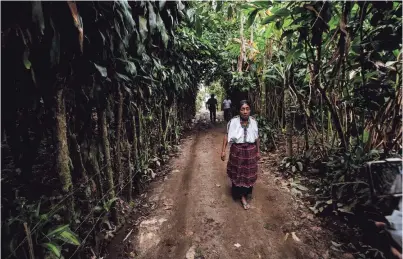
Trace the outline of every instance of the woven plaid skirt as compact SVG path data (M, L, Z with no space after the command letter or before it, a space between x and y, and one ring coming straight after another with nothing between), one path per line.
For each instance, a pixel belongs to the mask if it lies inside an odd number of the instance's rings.
M257 148L256 144L245 143L243 144L233 144L231 145L229 158L227 166L227 174L231 180L234 187L244 187L248 188L252 187L255 183L257 179L258 164L257 163Z

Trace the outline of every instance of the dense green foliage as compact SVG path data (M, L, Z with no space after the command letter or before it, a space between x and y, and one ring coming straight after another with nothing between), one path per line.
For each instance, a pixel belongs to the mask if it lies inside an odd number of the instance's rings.
M32 253L39 257L72 256L80 254L87 259L88 247L95 247L95 253L100 254L103 241L109 239L113 229L122 223L122 212L131 209L134 192L140 192L145 183L156 177L158 168L164 162L204 100L196 100L199 85L204 84L208 93L215 93L219 102L228 94L235 105L242 99L250 99L259 122L262 151L276 150L281 132L286 134L287 154L281 168L293 174L319 171L318 194L322 197L331 197L332 185L343 186L362 179L358 169L369 159L389 156L399 150L402 134L401 112L402 2L273 2L269 1L233 2L197 2L133 1L129 2L46 2L2 3L3 101L2 146L2 214L3 254L21 258ZM359 202L345 199L338 212L353 213ZM327 211L328 200L319 199L312 209L319 214ZM301 137L304 144L294 150L293 136Z
M200 2L195 9L195 21L203 24L195 27L200 39L215 44L220 60L221 69L216 71L223 80L225 88L235 102L246 97L252 102L254 114L258 114L262 151L276 148L277 136L285 132L286 156L280 166L285 175L291 176L304 175L307 184L315 184L317 198L311 207L315 213L325 215L334 214L348 220L349 224L355 225L358 219L367 220L367 210L379 216L382 211L380 204L370 204L368 178L361 170L364 163L371 160L393 156L401 150L402 125L401 116L402 96L401 92L402 76L402 2L317 2L313 1L281 2L252 1L248 2ZM359 250L356 257L369 258L388 256L376 249L364 249L360 242L349 246ZM303 139L301 146L298 136Z
M94 246L98 255L103 241L111 238L107 234L101 239L95 237L101 233L109 233L121 223L121 212L130 209L133 194L142 190L143 184L156 177L158 167L167 160L167 154L178 141L182 130L194 116L198 83L206 77L216 65L209 52L210 47L193 36L185 26L180 26L185 16L186 3L141 1L143 2L46 2L2 3L3 63L3 110L2 137L3 171L2 212L3 256L12 255L20 259L29 253L42 258L62 255L70 257L87 247ZM23 229L26 222L29 233Z

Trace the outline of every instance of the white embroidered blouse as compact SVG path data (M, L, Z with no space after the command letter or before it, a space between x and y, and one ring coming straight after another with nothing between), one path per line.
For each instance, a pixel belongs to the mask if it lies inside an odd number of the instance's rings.
M229 121L227 125L228 142L231 143L241 144L244 143L255 143L259 135L258 134L258 127L257 122L254 118L250 116L248 126L245 131L244 127L242 127L241 122L240 116L236 116Z

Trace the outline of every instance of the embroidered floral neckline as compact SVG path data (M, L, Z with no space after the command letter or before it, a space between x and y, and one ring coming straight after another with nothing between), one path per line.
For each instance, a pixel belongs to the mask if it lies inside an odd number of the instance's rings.
M242 118L240 118L240 123L242 128L248 128L248 127L250 123L250 117L248 117L248 119L246 123L244 124L242 124Z
M240 118L240 122L241 126L244 130L244 143L246 143L247 135L247 129L250 124L250 117L248 117L248 119L246 123L244 124L242 124L242 118Z

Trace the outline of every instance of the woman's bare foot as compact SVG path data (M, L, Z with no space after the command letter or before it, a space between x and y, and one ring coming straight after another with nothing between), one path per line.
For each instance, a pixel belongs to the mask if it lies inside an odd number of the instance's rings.
M246 198L243 196L241 198L241 202L243 206L244 209L247 210L251 207L250 206L247 202Z

